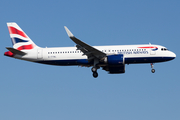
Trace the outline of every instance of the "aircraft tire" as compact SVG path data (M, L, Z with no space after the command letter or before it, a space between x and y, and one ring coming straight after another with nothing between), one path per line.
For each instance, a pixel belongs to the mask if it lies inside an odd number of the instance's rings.
M93 72L93 77L96 78L98 77L98 73L97 72Z
M155 69L152 69L151 72L154 73L155 73Z

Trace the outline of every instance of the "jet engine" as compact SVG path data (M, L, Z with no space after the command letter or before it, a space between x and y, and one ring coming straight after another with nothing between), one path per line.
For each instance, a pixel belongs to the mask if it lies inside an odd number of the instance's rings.
M116 65L124 65L124 55L122 54L118 54L116 55L110 55L104 58L104 62L111 66Z
M116 55L110 55L105 58L104 57L104 61L107 65L108 66L104 66L103 69L110 72L108 73L110 74L125 73L124 55L122 54L118 54Z

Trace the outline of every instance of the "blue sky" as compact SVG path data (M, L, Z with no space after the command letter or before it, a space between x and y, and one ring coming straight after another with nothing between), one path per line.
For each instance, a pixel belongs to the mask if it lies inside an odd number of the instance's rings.
M37 1L33 0L29 1L19 0L1 0L0 3L0 29L1 41L0 48L1 52L0 98L0 119L3 120L51 120L49 119L58 120L110 120L110 119L117 120L161 120L179 120L180 118L180 86L179 67L180 21L180 1L176 0L171 1L163 0L138 0L134 1L126 0L93 0L89 1L77 0L55 0ZM6 24L8 22L16 22L38 46L45 47L62 47L75 45L68 37L64 29L64 25L68 27L76 37L91 45L103 45L146 44L151 43L165 46L170 50L176 53L177 56L175 60L163 63L159 63L155 64L156 73L152 75L150 64L146 64L126 65L126 74L109 75L106 71L98 70L100 76L96 79L93 78L90 68L83 68L75 66L71 67L64 67L44 65L10 58L3 55L6 50L5 47L12 47L11 42Z

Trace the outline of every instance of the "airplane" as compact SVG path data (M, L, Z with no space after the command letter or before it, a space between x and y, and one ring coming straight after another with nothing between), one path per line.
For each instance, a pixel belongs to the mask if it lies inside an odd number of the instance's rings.
M176 54L170 51L166 47L159 45L152 44L130 45L122 45L100 46L91 46L75 37L65 25L64 27L67 33L70 38L76 45L75 47L63 47L43 48L36 45L18 25L14 22L9 22L7 24L10 35L12 41L13 47L5 47L9 50L3 54L6 56L28 61L44 64L62 66L75 66L92 67L91 69L94 78L98 78L98 74L97 69L101 68L106 71L110 74L118 74L125 73L125 64L150 63L151 67L151 72L154 73L156 69L153 69L155 63L168 61L172 60L176 58Z

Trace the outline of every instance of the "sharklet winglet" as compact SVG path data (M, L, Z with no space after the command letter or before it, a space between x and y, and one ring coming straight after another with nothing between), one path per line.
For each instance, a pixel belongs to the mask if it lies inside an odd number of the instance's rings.
M74 37L74 36L66 26L64 26L65 29L69 37Z

